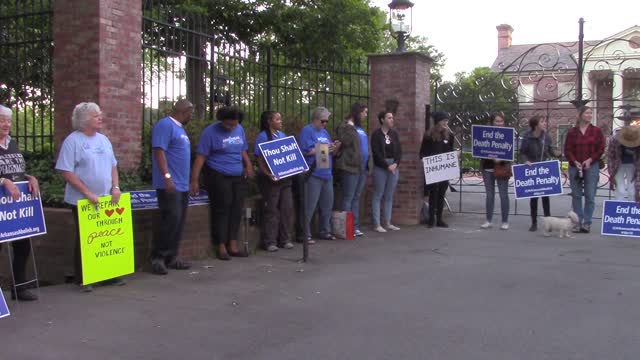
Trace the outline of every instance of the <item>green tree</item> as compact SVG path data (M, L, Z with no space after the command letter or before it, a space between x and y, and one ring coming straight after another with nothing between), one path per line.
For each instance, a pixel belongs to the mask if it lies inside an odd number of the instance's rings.
M510 78L494 72L489 67L478 67L468 73L464 72L456 73L454 81L436 82L432 85L435 91L432 92L433 98L432 102L433 106L432 111L447 111L451 116L450 126L467 145L470 140L471 126L475 124L485 124L492 112L503 112L508 125L517 126L517 94Z

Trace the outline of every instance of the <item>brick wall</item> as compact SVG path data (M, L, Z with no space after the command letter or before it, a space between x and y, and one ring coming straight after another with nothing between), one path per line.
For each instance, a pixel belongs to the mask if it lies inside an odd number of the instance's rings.
M98 103L104 114L104 132L112 141L121 168L132 169L139 164L142 152L141 145L141 63L142 59L141 46L141 0L56 0L54 4L53 35L55 45L53 62L54 70L53 79L55 115L55 140L58 147L71 131L71 116L74 106L80 102L89 101Z
M373 133L379 126L377 119L377 114L385 110L389 101L397 101L398 107L394 115L395 123L395 130L399 133L403 154L400 168L400 179L395 195L392 222L399 224L417 224L419 220L419 214L422 204L424 178L422 164L418 154L425 127L425 105L430 103L430 74L432 59L422 54L416 53L402 53L396 54L373 55L369 57L371 70L370 83L370 112L373 120L370 129ZM370 200L370 189L367 196Z
M45 219L47 227L47 234L33 238L33 244L40 282L44 285L61 283L73 275L73 259L75 235L74 229L75 225L70 209L55 209L45 208ZM182 241L180 248L180 256L187 260L195 260L205 258L213 253L210 239L208 206L195 206L189 208ZM158 210L142 210L133 212L135 252L135 271L150 271L150 256L154 227L154 222L158 222ZM6 246L3 246L0 258L0 286L6 290L10 285L10 272L8 259L6 255ZM260 233L258 226L250 226L248 234L251 250L255 251L259 243ZM256 209L258 205L259 198L247 199L246 206ZM242 227L239 237L240 243L244 241ZM28 263L28 271L31 272L32 264Z

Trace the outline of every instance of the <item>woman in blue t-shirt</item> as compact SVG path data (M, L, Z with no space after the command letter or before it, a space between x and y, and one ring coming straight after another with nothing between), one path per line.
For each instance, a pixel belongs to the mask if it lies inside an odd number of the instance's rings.
M289 236L289 229L293 211L292 186L291 178L277 180L270 170L261 153L259 145L266 142L283 138L287 136L281 131L282 127L281 114L274 111L266 111L261 114L261 132L257 135L254 147L254 151L260 171L257 178L264 202L264 224L262 237L264 249L270 252L276 252L279 247L290 249L294 247Z
M326 128L331 113L324 107L318 107L313 111L310 124L305 126L301 131L299 137L299 145L312 172L306 182L305 211L305 232L307 243L312 244L316 243L311 238L310 223L316 208L319 207L320 225L319 238L329 240L335 239L331 232L330 221L334 195L333 190L332 163L331 154L337 151L340 147L340 141L333 142ZM327 144L323 146L318 144Z
M213 244L216 249L217 258L221 260L230 260L231 256L238 257L248 257L248 252L239 249L237 240L242 214L242 210L247 192L247 178L253 178L254 174L252 165L247 152L248 147L243 127L240 124L244 118L244 112L238 108L226 106L218 110L215 115L219 121L206 127L201 135L197 149L197 155L193 165L190 184L190 190L192 194L197 194L199 190L199 175L204 166L204 183L209 196L210 230Z

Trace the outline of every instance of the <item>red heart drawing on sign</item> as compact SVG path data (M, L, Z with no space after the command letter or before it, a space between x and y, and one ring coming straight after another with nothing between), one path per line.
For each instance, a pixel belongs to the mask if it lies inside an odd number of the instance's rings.
M105 214L109 217L114 213L114 210L110 209L106 209L108 210L105 210Z
M117 208L116 211L120 216L124 211L126 209L122 208Z

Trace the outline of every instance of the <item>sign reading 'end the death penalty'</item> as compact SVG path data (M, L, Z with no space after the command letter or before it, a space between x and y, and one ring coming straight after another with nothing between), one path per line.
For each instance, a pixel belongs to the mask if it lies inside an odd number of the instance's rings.
M632 201L625 201L605 200L603 206L603 213L601 233L603 235L633 237L640 237L640 204Z
M111 204L111 196L100 197L97 206L85 199L77 202L80 231L81 253L82 265L83 285L91 284L124 275L134 273L134 249L130 194L124 192L117 204Z
M46 226L40 197L34 195L29 192L28 186L28 182L16 182L15 184L20 192L19 198L15 201L6 191L5 186L0 186L0 243L11 241L43 234L46 234Z
M423 163L425 178L425 183L428 184L457 179L460 175L460 171L457 152L452 152L444 153L423 158Z
M512 167L514 178L514 187L516 199L522 199L536 197L561 195L563 192L560 171L560 163L556 160L548 161L533 163L529 165L524 164L520 165L515 165Z
M294 137L291 136L259 144L260 150L271 172L277 179L281 179L302 173L308 171L309 167Z
M515 129L511 128L491 126L472 125L472 156L475 158L483 158L501 160L513 161L514 157Z

